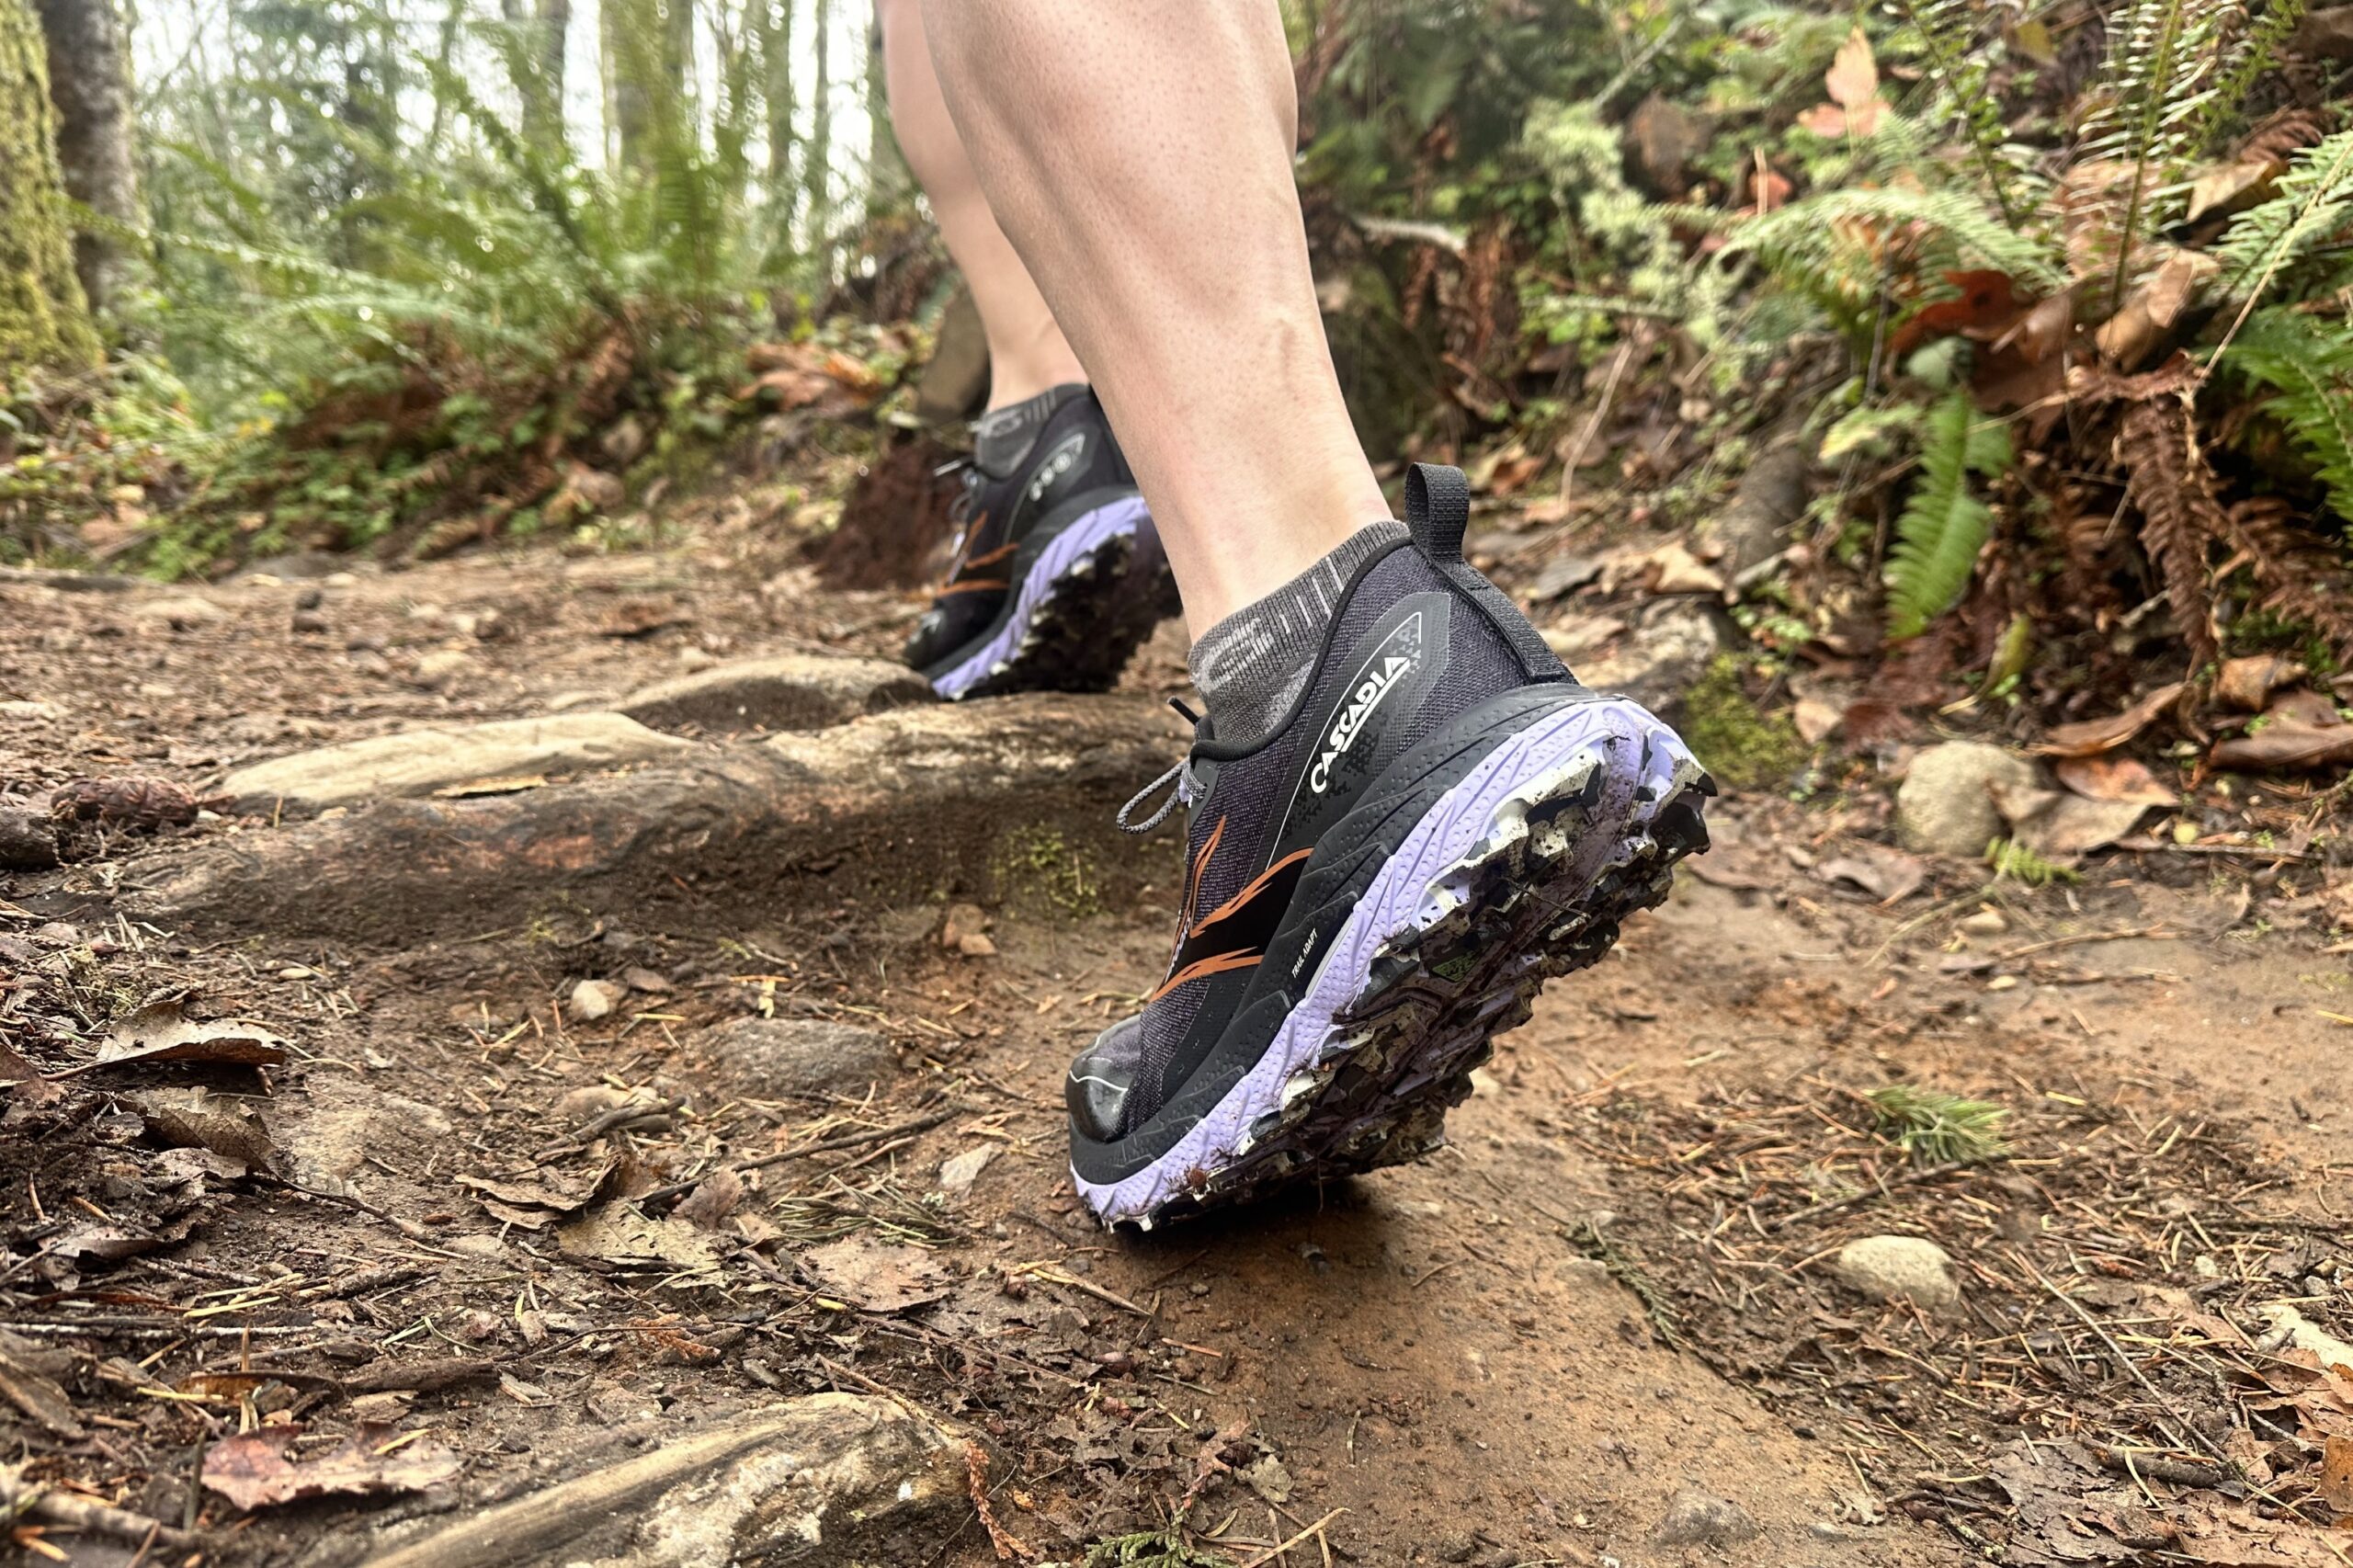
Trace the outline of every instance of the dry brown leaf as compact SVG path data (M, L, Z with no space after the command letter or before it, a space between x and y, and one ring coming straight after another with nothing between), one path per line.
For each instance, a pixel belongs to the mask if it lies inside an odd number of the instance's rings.
M2009 826L2012 838L2042 857L2063 861L2115 843L2131 830L2150 808L2146 803L2129 801L2101 801L2058 790L2006 789L1997 782L1989 787L1995 805Z
M1824 860L1815 868L1814 876L1827 883L1847 882L1859 887L1883 904L1896 903L1918 890L1928 878L1928 863L1915 857L1873 846L1859 846L1854 853Z
M2145 765L2130 757L2093 756L2089 757L2069 756L2057 761L2054 770L2060 781L2075 793L2089 801L2110 802L2132 802L2146 806L2171 807L2178 804L2179 793L2157 779Z
M2268 653L2228 659L2221 665L2213 690L2218 699L2246 712L2260 712L2274 690L2301 679L2304 669L2300 661L2282 654Z
M922 1249L909 1245L880 1243L861 1231L801 1254L801 1261L826 1292L863 1311L884 1314L899 1312L936 1301L947 1294L948 1284L945 1268Z
M722 1252L720 1241L681 1219L647 1217L632 1203L614 1203L562 1226L555 1233L559 1247L567 1256L635 1269L662 1269L676 1272L707 1273L717 1270Z
M1650 591L1656 595L1721 594L1726 586L1722 575L1701 561L1683 542L1676 540L1645 556L1643 564L1652 569Z
M475 1194L488 1210L501 1221L533 1230L542 1229L615 1193L623 1163L613 1159L594 1170L583 1173L541 1166L525 1175L499 1177L460 1176L457 1185Z
M745 1189L744 1181L733 1170L722 1166L702 1180L672 1211L673 1218L704 1230L715 1229L741 1202Z
M1837 54L1820 80L1834 103L1843 108L1873 110L1873 123L1853 127L1856 137L1867 137L1878 123L1878 110L1886 107L1880 103L1880 62L1870 52L1870 41L1860 28L1855 28L1837 48Z
M264 1120L240 1097L210 1095L202 1087L153 1090L132 1097L150 1135L172 1148L206 1150L248 1170L267 1168L277 1149Z
M274 1067L288 1061L287 1046L281 1038L259 1025L241 1020L199 1022L185 1017L181 1004L176 1001L149 1005L115 1026L100 1047L97 1058L58 1076L101 1067L137 1063L182 1062Z
M462 1465L457 1454L418 1434L397 1434L392 1426L363 1424L339 1447L301 1463L290 1459L288 1450L302 1426L287 1423L230 1437L207 1449L201 1468L202 1483L242 1509L255 1509L324 1495L399 1493L423 1490L456 1477Z
M2173 683L2155 689L2119 714L2052 727L2037 750L2040 755L2058 756L2088 756L2109 751L2132 740L2178 701L2185 688L2184 683Z
M2211 751L2209 758L2215 767L2260 771L2323 767L2353 760L2353 725L2344 722L2326 701L2312 693L2296 693L2278 702L2255 723L2258 726L2246 733L2222 741ZM2298 701L2299 698L2318 699L2314 701Z
M2321 1498L2340 1513L2353 1513L2353 1438L2332 1434L2325 1437L2316 1486Z
M2270 192L2273 182L2283 165L2269 158L2242 159L2211 168L2192 180L2185 222L2194 222L2206 216L2226 217L2264 199Z

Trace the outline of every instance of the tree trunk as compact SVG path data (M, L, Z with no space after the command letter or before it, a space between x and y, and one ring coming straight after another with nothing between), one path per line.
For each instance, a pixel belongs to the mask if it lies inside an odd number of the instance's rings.
M0 378L11 381L28 366L88 366L98 358L98 343L81 285L74 274L71 229L62 205L63 187L57 153L42 33L28 0L0 0Z
M521 131L526 144L553 163L560 163L567 142L564 117L565 53L571 17L571 0L502 0L502 15L523 40L522 62L524 75L515 85L521 99Z
M51 97L57 113L57 150L66 191L77 201L115 222L135 227L141 221L133 142L136 130L126 35L112 0L37 0L45 39ZM90 308L103 312L118 303L130 261L119 238L84 231L74 241L75 269Z
M865 213L869 223L907 206L912 195L912 177L902 154L889 112L881 28L871 24L868 30L868 57L864 88L870 128Z
M692 40L692 10L688 0L606 0L601 11L611 122L618 136L620 165L651 177L657 163L657 143L666 127L685 127L693 123L685 103Z
M790 173L795 136L793 125L794 102L791 53L792 23L795 0L761 0L761 34L767 148L767 190L771 200L790 204Z
M833 25L833 0L814 0L814 59L815 75L812 129L802 171L807 196L807 223L813 250L819 262L822 278L829 285L833 279L835 256L831 158L832 125L830 36Z

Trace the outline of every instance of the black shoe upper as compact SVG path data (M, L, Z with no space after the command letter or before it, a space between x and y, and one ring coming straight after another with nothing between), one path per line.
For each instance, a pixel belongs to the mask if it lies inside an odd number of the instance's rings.
M1408 486L1411 538L1368 560L1343 591L1315 670L1288 718L1248 749L1220 745L1209 720L1200 721L1180 786L1189 794L1187 869L1177 944L1165 978L1142 1014L1108 1029L1071 1068L1065 1092L1076 1132L1101 1143L1131 1134L1171 1101L1239 1015L1298 995L1323 955L1320 944L1301 947L1290 960L1297 972L1266 973L1262 964L1316 846L1396 758L1443 725L1493 698L1524 685L1569 681L1569 674L1508 598L1460 559L1466 494L1458 472L1416 467Z
M998 452L985 440L964 472L965 491L955 505L961 532L947 581L912 634L904 653L907 664L920 670L941 662L989 630L1017 585L1012 573L1021 546L1038 522L1070 499L1096 490L1134 484L1131 472L1091 387L1072 388L1024 442Z

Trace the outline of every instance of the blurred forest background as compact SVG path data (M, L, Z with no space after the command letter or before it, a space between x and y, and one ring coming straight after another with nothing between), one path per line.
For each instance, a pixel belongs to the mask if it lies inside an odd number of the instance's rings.
M1462 460L1489 501L1489 558L1540 598L1564 544L1622 520L1689 537L1650 559L1654 590L1719 593L1744 633L1749 689L1804 659L1882 673L1841 716L1852 745L1922 705L2006 701L2101 752L2165 711L2237 704L2245 764L2294 767L2353 756L2330 687L2353 647L2343 547L2353 504L2353 122L2341 113L2353 12L2288 0L1901 0L1864 8L1747 0L1287 0L1302 98L1300 173L1334 343L1375 454ZM0 561L205 575L298 549L418 558L553 528L593 548L642 539L664 493L788 461L795 445L917 460L915 371L958 327L957 290L890 142L868 11L858 0L442 0L398 13L330 0L0 0ZM2269 693L2308 676L2296 707L2264 712Z

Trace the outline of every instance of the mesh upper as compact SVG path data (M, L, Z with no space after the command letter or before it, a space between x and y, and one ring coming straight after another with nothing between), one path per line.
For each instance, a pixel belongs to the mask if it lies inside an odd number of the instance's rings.
M1320 740L1321 731L1294 720L1255 754L1221 765L1211 794L1192 807L1188 835L1188 876L1213 834L1220 839L1185 917L1188 923L1230 900L1264 869L1281 824L1283 796L1305 752ZM1439 677L1406 721L1402 741L1409 746L1473 706L1526 682L1516 656L1484 617L1458 597L1457 613L1449 617L1448 656ZM1384 613L1408 594L1451 590L1444 578L1415 548L1393 551L1367 574L1343 611L1333 654L1315 672L1301 716L1322 714L1336 699L1358 665L1351 652ZM1160 1109L1161 1089L1215 977L1188 981L1151 1003L1142 1016L1142 1027L1103 1046L1135 1050L1141 1061L1121 1131L1131 1131Z

